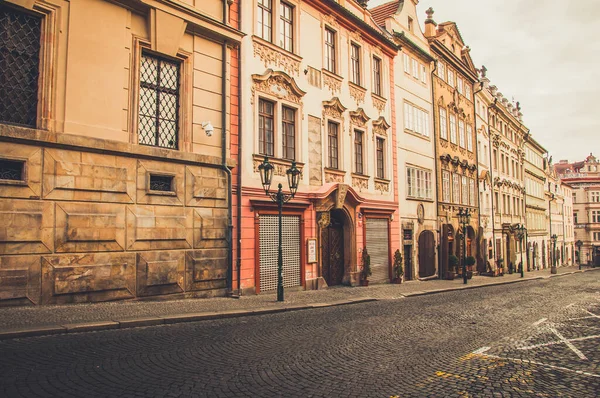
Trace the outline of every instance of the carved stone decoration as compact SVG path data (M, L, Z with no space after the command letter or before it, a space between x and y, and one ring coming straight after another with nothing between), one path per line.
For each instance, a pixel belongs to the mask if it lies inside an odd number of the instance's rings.
M390 127L391 127L387 122L383 116L380 116L378 119L372 122L373 128L373 133L382 136L387 136L387 132Z
M362 128L366 127L366 123L368 122L369 118L366 114L362 108L359 108L355 111L350 111L349 113L351 124L356 127L362 127Z
M382 98L374 96L372 96L373 104L374 107L379 110L380 113L384 111L385 110L386 100Z
M369 179L367 178L356 176L352 176L352 186L362 192L363 189L368 189L368 187Z
M327 228L330 224L330 212L323 212L319 214L318 224L321 229Z
M338 97L334 97L329 101L323 101L323 113L322 124L325 125L326 117L343 121L343 114L347 108L342 105Z
M287 171L290 167L290 162L282 162L277 159L269 159L270 163L274 166L273 175L283 177L287 177ZM258 170L259 165L263 162L263 158L257 156L253 160L253 169L255 173L259 173L259 168ZM301 173L301 177L302 179L303 168L303 164L296 164Z
M438 142L440 142L441 147L446 148L448 148L449 144L450 143L446 140L442 139Z
M342 209L345 201L349 186L346 184L340 184L337 191L336 196L335 208L338 209Z
M256 74L252 75L253 82L251 96L252 104L255 96L255 91L260 91L297 104L302 104L302 97L307 93L299 88L294 79L284 72L280 71L273 71L272 69L268 69L263 75Z
M389 192L389 182L385 181L377 181L376 179L375 184L375 190L382 192Z
M424 207L422 203L419 203L419 204L417 208L417 219L419 224L422 225L424 221L425 216L424 215Z
M323 73L323 82L324 86L329 88L333 93L340 92L342 84L342 80L336 78L326 73Z
M342 175L335 173L327 172L326 170L325 175L325 182L328 183L343 183L344 181L344 175Z
M300 61L297 60L281 51L278 51L268 46L257 41L253 42L254 57L258 57L263 63L265 67L272 65L282 69L288 73L299 76L300 68Z
M364 103L365 99L366 90L364 88L357 86L353 84L349 84L350 97L351 96L356 101L357 105L361 103Z
M340 26L334 17L330 15L324 14L323 16L322 14L323 22L326 23L326 24L335 28L339 28Z

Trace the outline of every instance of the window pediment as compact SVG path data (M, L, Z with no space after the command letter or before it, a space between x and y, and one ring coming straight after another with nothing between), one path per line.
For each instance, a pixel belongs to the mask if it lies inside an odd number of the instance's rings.
M391 127L387 122L383 116L381 116L376 120L372 122L373 126L373 132L376 134L383 136L387 136L387 130Z
M324 116L328 116L335 119L343 119L343 113L348 109L342 105L338 97L334 97L329 101L323 101L323 106L324 110L323 112Z
M272 69L268 69L263 75L253 74L252 98L253 100L255 91L258 91L272 95L277 98L286 100L297 104L301 104L302 98L306 93L305 91L301 90L293 78L286 73L281 71L273 71Z
M353 125L357 127L366 127L366 124L370 118L367 116L363 109L364 108L359 108L355 111L350 111L349 113L352 126Z

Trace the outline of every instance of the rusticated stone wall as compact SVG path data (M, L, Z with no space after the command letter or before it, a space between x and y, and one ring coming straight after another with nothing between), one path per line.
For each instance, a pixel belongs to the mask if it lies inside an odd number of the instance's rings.
M70 136L91 149L76 145L59 145L38 141L18 143L0 141L0 158L25 162L22 181L0 180L0 305L51 304L103 301L162 295L199 296L225 295L227 266L227 176L218 166L219 159L200 155L183 154L176 159L160 150L117 143L110 152L97 152L92 144L97 140ZM149 182L152 174L172 177L172 192L150 191ZM62 141L70 137L63 134Z

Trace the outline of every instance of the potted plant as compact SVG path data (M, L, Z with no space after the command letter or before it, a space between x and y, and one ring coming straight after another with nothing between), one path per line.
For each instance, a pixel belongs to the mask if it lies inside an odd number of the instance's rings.
M475 265L476 261L475 257L473 256L469 256L465 258L466 264L467 268L468 266L467 274L467 278L470 279L471 279L473 275L472 266Z
M447 279L452 280L454 279L456 273L456 269L458 265L459 261L458 257L454 255L450 255L449 258L449 270L447 273Z
M368 277L372 275L372 271L370 263L370 256L368 253L367 249L365 248L362 253L362 261L361 280L360 282L362 286L368 286Z
M399 249L398 248L394 254L393 271L393 283L400 284L402 281L402 279L404 272L402 264L402 256Z

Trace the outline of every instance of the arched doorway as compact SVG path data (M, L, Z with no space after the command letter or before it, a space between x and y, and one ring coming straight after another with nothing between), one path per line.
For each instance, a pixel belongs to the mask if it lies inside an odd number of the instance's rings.
M345 268L345 245L344 232L345 216L342 210L332 210L330 213L330 222L328 226L322 229L321 235L322 251L322 275L328 286L340 285L344 282Z
M424 278L432 276L435 274L435 238L433 232L428 230L426 230L421 232L419 236L418 242L419 248L419 277Z

